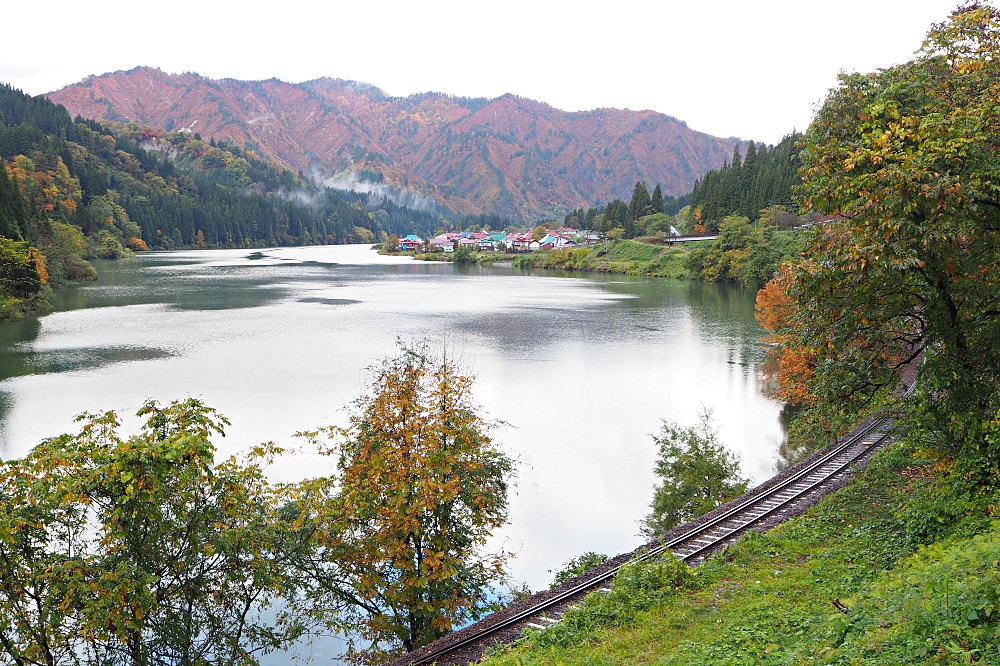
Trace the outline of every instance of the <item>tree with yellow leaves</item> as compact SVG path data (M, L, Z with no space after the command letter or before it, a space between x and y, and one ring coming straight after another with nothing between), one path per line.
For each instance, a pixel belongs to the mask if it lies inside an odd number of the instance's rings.
M986 4L971 3L956 10L947 21L933 26L915 60L870 74L843 75L805 135L801 154L804 205L832 216L815 234L797 267L791 295L797 305L793 325L800 342L818 354L810 387L834 419L880 408L889 400L911 363L920 358L917 380L918 415L925 428L924 444L931 442L970 466L985 459L993 461L965 477L996 479L997 448L984 427L1000 409L1000 292L1000 142L1000 11Z
M332 437L334 446L321 445L321 450L336 459L336 475L303 483L301 490L302 523L319 545L318 557L304 564L313 586L300 602L311 614L324 613L330 625L371 644L348 655L358 662L373 663L393 653L413 650L449 632L455 626L482 615L488 608L491 584L503 578L507 553L484 553L486 539L507 519L507 495L514 462L497 447L489 433L495 423L483 419L472 399L472 380L446 354L431 356L425 345L401 345L399 354L372 366L366 392L355 400L347 428L333 427L309 434L316 442L322 434Z

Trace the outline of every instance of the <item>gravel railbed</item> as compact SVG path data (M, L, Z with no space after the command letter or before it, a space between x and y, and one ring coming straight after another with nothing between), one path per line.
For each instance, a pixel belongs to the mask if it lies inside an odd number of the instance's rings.
M661 537L627 553L620 554L588 572L567 581L555 589L537 592L527 599L496 612L477 622L390 662L389 666L407 666L427 656L458 643L466 638L498 625L521 612L541 604L565 591L598 579L603 575L662 543L688 533L722 515L733 506L763 495L830 451L836 445L832 444L784 470L740 497L696 519L672 529ZM858 458L852 465L778 512L762 520L750 529L764 532L795 516L799 516L825 496L845 486L856 469L865 465L878 450L890 442L892 438L886 437L881 444ZM448 655L435 662L441 666L474 663L481 659L486 650L495 645L511 643L521 637L525 624L519 623ZM583 592L534 617L539 618L544 615L557 616L572 604L577 603L589 592ZM866 419L844 435L841 440L855 436L872 422ZM535 623L544 624L536 619L531 619Z

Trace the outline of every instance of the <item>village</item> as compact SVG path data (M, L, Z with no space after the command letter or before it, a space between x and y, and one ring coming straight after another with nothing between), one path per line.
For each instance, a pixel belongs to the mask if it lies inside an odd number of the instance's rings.
M539 238L536 233L530 232L519 233L491 232L483 230L476 232L469 231L444 233L426 240L412 233L398 240L400 251L429 252L440 252L451 253L457 249L466 247L473 251L482 252L502 252L513 253L576 247L595 244L603 240L597 232L583 231L568 226L549 231Z

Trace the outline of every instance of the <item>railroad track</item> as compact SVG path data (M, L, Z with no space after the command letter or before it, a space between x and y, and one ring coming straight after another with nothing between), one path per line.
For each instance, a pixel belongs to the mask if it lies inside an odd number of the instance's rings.
M711 553L735 541L749 530L771 526L801 512L821 495L823 488L837 479L855 463L883 445L892 428L891 420L887 417L866 421L825 451L814 455L737 499L690 523L670 531L661 541L649 544L632 553L615 558L609 565L579 577L552 591L540 592L527 601L508 608L393 661L389 666L416 666L462 664L477 660L489 646L514 641L527 626L542 629L558 621L562 614L589 593L598 590L608 592L615 576L623 564L655 558L669 552L694 566Z

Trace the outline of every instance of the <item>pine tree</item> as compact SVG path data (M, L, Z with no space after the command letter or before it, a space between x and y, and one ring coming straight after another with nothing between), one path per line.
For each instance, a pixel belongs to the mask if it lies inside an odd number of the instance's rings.
M28 207L15 182L9 179L6 166L0 158L0 235L13 239L21 239L26 228L28 213Z
M647 214L651 200L646 184L642 181L638 181L635 185L631 200L628 209L625 221L627 222L637 220Z
M656 184L652 195L651 204L652 213L664 213L664 201L660 184Z

